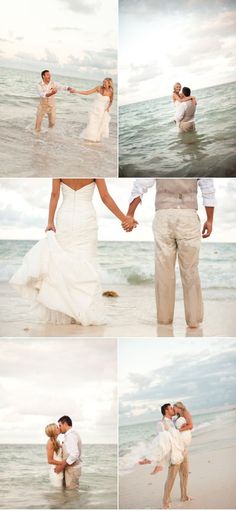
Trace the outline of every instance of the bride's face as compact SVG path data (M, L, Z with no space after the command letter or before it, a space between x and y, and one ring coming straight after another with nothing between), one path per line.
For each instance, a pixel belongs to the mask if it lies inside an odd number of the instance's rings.
M57 425L56 432L57 437L61 432L59 427Z
M180 413L180 409L178 407L174 406L173 407L174 411L175 415L176 415Z
M103 83L104 88L108 88L108 81L106 80L104 80Z
M176 84L175 86L175 90L177 94L179 94L181 90L181 85L180 84Z

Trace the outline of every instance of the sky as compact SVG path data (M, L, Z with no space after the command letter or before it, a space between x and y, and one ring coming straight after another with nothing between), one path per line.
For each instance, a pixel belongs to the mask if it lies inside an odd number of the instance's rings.
M44 432L46 424L56 422L63 415L69 415L72 419L74 427L80 433L83 443L116 443L117 437L117 429L116 360L117 350L116 339L78 339L56 338L52 340L48 339L20 340L0 340L0 443L46 443L47 439Z
M178 81L183 85L190 87L194 93L197 89L233 81L236 79L235 69L236 65L235 48L236 44L236 5L234 0L170 0L166 1L160 0L120 0L119 33L119 80L120 104L127 104L154 98L171 95L174 83Z
M44 237L48 214L48 207L51 190L51 179L44 179L34 178L30 179L0 179L0 239L40 239ZM109 240L114 241L153 241L152 226L152 221L155 213L154 208L155 186L144 196L142 205L139 205L135 216L139 223L138 227L131 233L124 232L121 228L119 220L115 218L102 202L97 191L95 191L94 202L98 218L99 231L98 236L101 241ZM220 178L214 180L216 191L217 206L215 212L214 229L210 238L203 242L236 242L235 214L236 194L236 178ZM121 209L126 213L132 185L134 180L125 178L111 178L106 180L109 191ZM205 220L205 211L199 192L199 213L201 220Z
M160 406L167 402L173 403L181 400L191 412L207 410L235 405L236 385L235 365L236 359L236 339L221 339L202 340L197 339L189 341L183 340L170 340L142 339L125 339L119 340L119 385L120 425L139 423L147 421L156 420L160 417Z
M114 78L117 73L117 5L115 0L41 0L37 3L30 0L8 0L1 11L0 32L0 66L11 67L19 69L37 71L48 68L54 73L71 76L95 79L100 79L106 75L110 75Z

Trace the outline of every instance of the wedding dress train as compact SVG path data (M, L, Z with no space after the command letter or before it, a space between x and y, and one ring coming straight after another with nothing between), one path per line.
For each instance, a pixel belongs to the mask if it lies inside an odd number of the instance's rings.
M19 291L22 296L30 300L33 305L34 316L44 323L65 324L76 322L84 326L91 325L100 325L105 323L104 310L97 257L97 227L96 214L92 202L95 183L87 185L75 191L64 183L61 183L63 195L63 201L57 214L56 233L49 231L44 239L35 244L25 256L21 266L10 280L11 285Z

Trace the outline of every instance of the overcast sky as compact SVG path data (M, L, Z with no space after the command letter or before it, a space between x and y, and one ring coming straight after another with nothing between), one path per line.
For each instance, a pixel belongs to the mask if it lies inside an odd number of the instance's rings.
M197 410L206 411L211 408L217 408L235 404L236 386L235 364L236 360L236 340L226 338L217 340L193 340L186 342L186 340L174 340L139 339L133 340L125 339L119 340L119 383L120 421L121 425L144 422L154 420L160 417L160 406L167 402L183 401L192 413Z
M0 179L0 239L39 239L43 237L48 215L48 206L51 190L51 179ZM138 206L136 217L139 222L138 228L131 233L127 234L121 228L120 223L102 203L97 191L95 192L94 203L98 216L99 234L99 240L134 240L149 241L153 240L152 227L152 222L154 215L154 204L155 186L144 196L143 204ZM203 242L236 242L235 214L236 194L236 178L231 178L214 179L216 191L217 205L215 213L214 231L210 239ZM122 210L126 212L133 180L125 178L121 179L111 178L106 180L110 192ZM205 221L205 210L202 205L202 200L199 192L199 212L201 219Z
M174 83L178 81L183 85L188 86L195 91L196 89L232 81L236 79L235 69L236 65L235 49L236 43L236 5L234 0L166 0L120 0L120 14L119 23L120 27L119 48L119 83L121 104L125 104L163 96L171 95Z
M116 360L116 340L110 339L74 339L52 339L22 340L0 340L0 443L46 443L47 439L44 432L45 426L52 422L56 422L64 414L71 416L75 427L80 433L84 443L116 443L117 435Z
M30 0L7 0L1 11L0 48L0 65L22 69L40 71L44 68L49 68L55 73L71 76L99 79L105 75L115 76L117 72L117 4L115 0L41 0L37 3Z

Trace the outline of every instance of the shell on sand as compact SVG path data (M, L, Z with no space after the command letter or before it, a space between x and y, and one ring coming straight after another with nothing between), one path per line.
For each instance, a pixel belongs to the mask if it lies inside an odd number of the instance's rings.
M111 291L107 290L109 291L104 291L103 294L103 296L112 297L117 297L120 295L115 291Z

